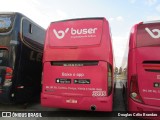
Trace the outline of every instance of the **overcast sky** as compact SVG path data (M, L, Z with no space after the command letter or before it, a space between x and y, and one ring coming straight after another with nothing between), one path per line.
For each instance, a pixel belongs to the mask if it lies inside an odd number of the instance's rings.
M105 17L109 21L111 29L113 41L113 45L115 57L116 65L117 67L124 66L124 65L127 61L126 62L127 56L127 49L129 33L132 26L137 23L141 21L156 20L160 20L160 0L0 0L0 12L4 12L8 11L13 12L20 12L28 17L46 29L49 26L50 22L54 21L74 18L93 17Z

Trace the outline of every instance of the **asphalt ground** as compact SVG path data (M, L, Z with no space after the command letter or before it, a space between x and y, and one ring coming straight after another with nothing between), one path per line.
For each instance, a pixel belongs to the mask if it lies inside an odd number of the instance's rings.
M42 107L39 102L26 105L19 104L17 105L11 104L13 105L8 105L0 104L0 111L12 111L12 113L17 111L20 112L41 112L45 115L43 116L43 114L41 119L41 117L33 118L29 118L11 117L13 118L7 117L1 117L0 120L23 120L21 119L26 120L118 120L136 120L139 118L127 117L119 117L118 113L119 114L127 113L125 103L123 97L123 90L122 85L123 87L124 82L117 82L116 86L117 86L114 92L114 97L113 112L106 113L104 112L98 112L94 111L94 112L85 111L69 110L52 108ZM44 117L45 116L52 116L50 117ZM46 112L47 111L49 112Z

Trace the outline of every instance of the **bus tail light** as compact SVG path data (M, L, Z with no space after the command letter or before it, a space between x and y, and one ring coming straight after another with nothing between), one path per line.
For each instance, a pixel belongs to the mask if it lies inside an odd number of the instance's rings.
M108 62L108 79L107 77L108 81L107 80L108 83L108 96L111 95L112 91L112 67Z
M6 70L6 72L4 84L3 86L10 86L12 83L11 79L12 80L13 69L9 67L7 67Z
M143 103L143 101L140 95L138 85L138 76L136 75L132 75L131 77L130 90L130 97L137 102Z

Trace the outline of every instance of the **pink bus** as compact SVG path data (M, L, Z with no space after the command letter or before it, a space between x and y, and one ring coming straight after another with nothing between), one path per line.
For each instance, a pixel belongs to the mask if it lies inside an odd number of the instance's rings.
M45 42L44 50L43 63L43 79L42 83L41 104L43 106L59 108L76 109L81 110L104 111L112 111L113 97L113 56L111 38L110 30L108 21L104 18L86 18L82 19L74 19L62 21L54 22L51 23L47 31Z
M127 89L128 95L127 93L128 106L128 110L131 111L160 111L160 22L154 21L152 22L142 22L133 26L132 30L131 30L129 46L128 67L128 78Z

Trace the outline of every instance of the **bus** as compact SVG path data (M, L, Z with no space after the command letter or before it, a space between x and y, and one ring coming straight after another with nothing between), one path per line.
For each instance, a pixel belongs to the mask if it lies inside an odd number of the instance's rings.
M158 51L160 51L160 21L151 21L147 22L141 22L133 26L131 30L129 44L128 65L128 71L127 92L127 104L128 111L139 111L137 112L144 111L160 111L160 56Z
M41 88L41 84L42 62L42 56L44 43L45 33L45 29L44 29L25 16L20 13L14 12L7 12L5 13L0 13L0 103L8 104L13 103L27 103L33 100L36 100L36 96L39 94L39 98L40 96Z
M94 111L112 111L113 97L113 72L114 74L113 67L113 55L111 39L111 35L108 21L104 18L98 18L84 18L72 19L60 21L52 22L47 30L44 46L43 63L42 91L41 96L41 104L42 106L58 108L72 109Z

